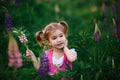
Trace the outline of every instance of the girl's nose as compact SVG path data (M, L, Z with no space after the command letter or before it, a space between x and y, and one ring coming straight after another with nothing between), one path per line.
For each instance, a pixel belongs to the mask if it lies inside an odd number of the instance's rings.
M57 42L60 42L61 40L61 38L59 38L58 37Z

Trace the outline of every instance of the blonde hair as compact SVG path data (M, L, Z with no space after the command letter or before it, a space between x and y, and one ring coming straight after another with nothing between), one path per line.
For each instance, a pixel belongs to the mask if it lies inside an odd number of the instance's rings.
M50 34L54 31L60 29L62 31L64 31L62 32L66 35L64 36L67 36L68 28L68 24L64 21L60 21L59 23L55 23L53 22L49 24L46 26L45 27L42 31L40 31L36 32L36 38L37 42L41 45L45 43L44 42L46 39L48 42Z

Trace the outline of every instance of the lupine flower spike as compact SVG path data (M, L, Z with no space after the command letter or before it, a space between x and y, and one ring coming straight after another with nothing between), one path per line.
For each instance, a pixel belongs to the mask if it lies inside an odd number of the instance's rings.
M118 41L120 38L120 34L118 30L118 23L116 19L116 22L114 18L112 19L113 21L113 32L115 36L117 39Z
M45 53L46 52L43 52L40 58L40 64L41 64L39 68L40 78L41 76L42 80L44 80L45 76L45 73L49 71L49 64L48 59Z
M12 19L8 11L5 7L3 7L5 11L6 15L5 13L5 24L8 34L9 39L8 48L8 53L9 61L8 66L11 67L21 67L22 65L22 60L20 52L16 41L12 33L13 30L12 25Z
M98 27L97 23L95 23L95 28L94 35L94 39L98 42L100 42L102 40L101 35L101 33Z
M22 61L21 54L18 47L17 43L15 39L10 31L8 31L9 35L9 38L8 51L9 62L8 65L10 67L21 67L22 65Z
M5 7L3 7L5 11L5 24L6 28L10 30L12 32L13 31L13 27L11 26L13 26L12 19L8 11Z

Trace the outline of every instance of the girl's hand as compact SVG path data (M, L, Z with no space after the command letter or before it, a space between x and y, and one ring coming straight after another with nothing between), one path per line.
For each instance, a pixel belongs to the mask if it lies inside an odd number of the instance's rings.
M68 40L66 39L64 48L65 46L66 48L68 44Z
M30 50L26 50L26 57L28 58L32 58L33 54L34 53Z
M68 44L68 40L66 38L65 44L63 50L64 48L64 51L69 48L67 46Z

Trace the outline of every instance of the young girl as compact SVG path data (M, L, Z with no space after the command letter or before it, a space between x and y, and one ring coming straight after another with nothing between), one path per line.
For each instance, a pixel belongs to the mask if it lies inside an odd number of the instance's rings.
M36 59L35 55L34 54L31 50L27 50L26 53L26 55L27 57L32 59L34 67L38 70L41 76L43 75L43 77L45 72L46 72L51 76L55 74L59 73L59 71L65 71L66 69L66 64L68 64L72 70L72 62L74 62L77 58L77 54L75 50L76 49L69 49L67 46L68 42L66 37L68 29L68 26L66 22L64 21L62 21L58 23L51 23L45 27L42 31L38 31L36 34L36 38L39 43L40 44L44 44L45 41L43 40L46 40L48 44L51 48L48 50L47 50L41 55L40 60L40 61ZM61 78L61 80L66 80L65 78Z

